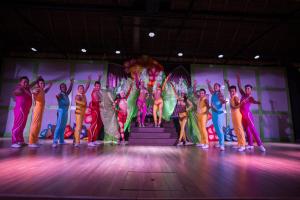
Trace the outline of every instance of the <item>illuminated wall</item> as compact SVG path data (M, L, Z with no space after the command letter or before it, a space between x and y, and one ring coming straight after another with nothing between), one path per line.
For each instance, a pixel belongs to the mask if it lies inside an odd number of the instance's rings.
M12 93L18 81L18 78L22 76L27 76L32 82L38 75L42 75L46 82L50 80L54 80L54 83L51 89L46 95L46 102L45 111L42 124L42 129L46 128L48 123L56 124L57 102L55 95L59 93L59 83L66 82L69 86L69 80L71 76L75 78L75 80L72 92L69 96L71 107L69 114L68 124L73 124L75 117L74 113L75 109L75 103L74 99L77 92L77 88L78 84L85 84L87 81L88 75L92 75L92 79L93 81L97 79L98 74L104 74L102 80L103 86L105 86L106 80L107 62L79 61L51 60L5 60L2 70L1 79L0 114L0 133L6 137L10 137L13 123L13 108L15 104ZM30 123L31 123L32 113L30 112L25 130L23 135L28 136ZM87 93L87 101L90 102L90 95L93 87L92 83Z
M253 96L262 102L261 106L256 105L252 105L252 111L254 114L255 124L261 136L264 141L294 141L290 105L289 94L285 70L281 68L275 68L267 67L269 68L255 67L236 67L216 65L196 65L191 65L191 73L192 81L196 79L199 85L207 90L206 79L210 79L213 85L216 81L217 82L224 86L224 79L229 79L231 84L236 85L236 73L239 72L241 76L242 84L250 84L254 87ZM225 108L227 112L224 126L229 124L232 128L232 125L230 114L230 107L228 103ZM226 88L223 87L223 92L228 100L230 98Z

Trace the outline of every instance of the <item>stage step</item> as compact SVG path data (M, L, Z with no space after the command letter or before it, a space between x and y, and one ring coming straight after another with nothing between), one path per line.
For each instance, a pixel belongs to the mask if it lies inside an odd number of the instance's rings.
M158 138L134 138L129 140L129 145L139 145L156 146L171 146L175 144L176 138L162 138L164 139Z
M146 124L146 127L139 127L131 126L131 131L129 139L129 144L132 145L143 145L164 146L169 146L174 145L175 141L176 141L177 135L176 130L173 123L171 122L165 122L162 127L154 127L153 124Z
M130 139L137 138L146 138L148 139L161 138L159 139L164 138L171 138L171 133L161 132L155 132L157 133L153 132L132 132L130 135Z

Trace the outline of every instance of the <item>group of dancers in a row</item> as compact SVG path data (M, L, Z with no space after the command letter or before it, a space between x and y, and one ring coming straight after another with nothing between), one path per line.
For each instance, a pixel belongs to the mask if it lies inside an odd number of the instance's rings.
M50 90L52 83L50 82L47 87L43 78L40 76L30 84L28 77L21 77L19 83L14 91L16 104L14 110L14 122L12 132L12 147L19 148L25 145L23 133L32 104L32 95L34 100L33 117L30 128L29 139L29 146L34 148L39 147L38 140L38 136L41 129L42 120L45 104L45 94ZM230 104L232 120L238 143L237 147L239 152L248 149L253 149L253 136L261 152L265 150L254 124L253 117L250 108L250 104L260 104L260 102L255 100L251 95L252 89L252 85L246 85L243 90L240 78L238 74L237 79L237 85L242 97L240 100L237 94L237 87L230 84L228 80L224 80L227 86L230 94ZM223 106L226 102L225 98L220 89L221 85L216 82L212 88L210 81L207 79L208 88L211 94L211 101L210 105L204 88L197 90L197 83L195 80L193 90L194 95L197 99L197 113L198 127L200 134L200 143L196 145L205 149L209 148L208 135L206 127L209 109L211 109L213 124L220 143L215 146L225 151L224 140L224 134L222 130L224 117ZM101 95L101 86L100 81L101 77L94 83L94 87L91 96L91 102L87 104L86 94L92 81L89 75L87 85L78 85L77 94L75 97L76 107L75 113L76 121L76 127L74 133L74 147L79 147L80 141L80 135L87 107L91 110L91 115L90 126L88 130L88 147L94 147L100 144L97 140L102 124L100 111ZM74 79L71 78L69 87L64 83L60 83L60 92L56 97L58 102L57 121L53 139L53 148L60 144L65 144L64 137L64 133L68 118L68 112L70 105L69 96L73 87ZM188 120L188 112L192 109L193 104L188 98L187 94L182 92L178 94L173 84L170 82L176 97L177 103L174 111L179 118L180 130L179 137L176 143L178 145L183 145L187 142L186 129L186 124ZM133 86L133 81L127 91L121 90L114 100L112 100L112 107L116 111L120 137L119 143L125 144L125 131L124 127L127 117L127 101ZM136 104L138 112L137 115L137 122L140 127L144 127L147 110L147 105L146 100L149 96L148 91L143 80L140 80L136 74L135 80L136 88L139 92ZM162 84L158 83L153 91L152 97L154 101L153 106L154 127L160 127L162 122L162 112L164 103L162 95L171 74L169 74L165 79ZM246 146L244 130L246 131L248 145Z

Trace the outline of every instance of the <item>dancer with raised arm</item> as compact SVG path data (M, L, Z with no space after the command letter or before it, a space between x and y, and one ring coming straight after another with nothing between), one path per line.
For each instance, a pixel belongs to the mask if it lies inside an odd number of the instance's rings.
M224 141L224 133L222 132L222 128L224 117L223 113L224 113L222 106L222 105L226 103L224 96L221 92L220 89L221 85L219 83L215 83L214 86L214 88L212 88L211 83L208 79L207 82L208 88L212 96L211 99L212 119L215 130L218 136L219 144L214 147L219 147L221 151L224 151L225 150Z
M198 93L196 89L197 87L197 82L196 80L194 81L193 90L194 96L198 99L197 106L197 112L198 126L200 134L201 141L199 145L198 143L197 146L201 147L204 149L205 149L209 148L208 135L206 127L208 117L209 107L210 109L208 98L207 100L206 94L206 90L202 88L201 88L199 92Z
M155 127L160 127L161 125L162 118L163 104L162 92L164 91L168 80L171 74L169 74L165 79L162 85L158 82L155 89L153 91L154 104L153 107L153 113L154 123ZM159 112L158 121L157 118L157 110Z
M125 144L125 133L124 126L126 122L127 116L127 100L130 94L133 84L134 83L132 83L129 88L127 92L126 92L123 90L118 94L116 99L114 102L113 106L115 110L116 110L119 127L119 131L121 138L121 142L119 139L119 144Z
M254 149L253 142L253 136L262 153L263 152L267 151L266 150L255 127L253 115L250 109L251 104L261 104L260 101L255 100L252 96L252 91L253 87L249 84L245 85L245 90L243 90L241 83L240 75L238 73L237 75L237 82L239 90L242 96L240 106L240 111L242 115L242 123L246 131L248 142L248 143L247 149Z
M232 122L234 129L235 132L237 136L238 144L238 151L240 151L240 152L245 150L246 141L245 140L245 135L242 124L242 115L240 111L240 107L241 103L239 98L237 95L236 90L237 90L236 86L232 85L230 85L229 80L224 80L227 86L228 90L230 94L230 104L231 112Z
M33 116L30 129L29 140L29 147L35 148L39 147L38 142L38 138L41 128L44 110L45 104L45 95L50 89L52 85L51 81L45 88L45 82L43 78L39 77L37 81L36 87L32 90L33 97L35 104L33 111Z
M180 97L177 93L175 88L173 84L171 84L171 85L173 89L177 100L176 111L178 115L179 119L180 128L180 132L179 137L175 145L185 145L187 141L187 138L185 130L187 121L188 119L188 113L192 108L193 106L191 101L189 99L188 101L187 95L186 93L182 93L181 92Z
M68 111L70 104L69 97L68 97L72 90L74 80L75 79L71 78L69 87L67 90L67 86L65 83L61 83L60 86L60 93L57 95L56 96L58 102L57 121L53 139L53 143L52 147L57 147L58 141L59 139L59 144L66 144L64 140L64 134L68 118Z
M139 127L145 127L144 123L147 112L147 105L146 101L148 97L148 91L144 84L144 81L139 79L137 73L135 73L135 77L136 87L139 91L139 95L136 103L138 108L137 119L137 120Z
M91 110L91 123L90 127L88 131L88 146L90 147L94 147L101 144L101 142L97 142L97 139L100 131L103 125L101 118L100 110L101 96L101 86L100 79L101 81L101 77L99 74L98 79L94 84L94 88L91 94L91 99L92 99L89 105L89 109Z
M12 131L12 143L11 147L14 148L19 148L23 146L24 145L26 145L24 141L23 132L26 125L27 120L30 109L32 105L32 95L30 89L35 85L37 81L35 81L30 84L29 85L29 81L28 77L24 76L19 79L19 82L13 93L16 103L14 109L14 119Z
M76 107L75 113L76 121L76 125L74 133L74 142L73 140L74 147L79 147L80 141L80 134L82 130L82 127L86 109L87 106L86 93L88 91L90 84L91 80L91 76L88 76L88 83L87 81L85 88L84 85L78 85L78 89L77 94L75 97Z

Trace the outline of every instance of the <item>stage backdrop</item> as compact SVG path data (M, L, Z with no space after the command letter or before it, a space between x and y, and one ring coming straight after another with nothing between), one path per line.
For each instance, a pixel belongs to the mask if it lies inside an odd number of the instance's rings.
M249 84L253 85L253 94L254 98L259 100L263 103L260 105L252 105L252 111L254 114L255 124L261 136L264 141L294 141L293 134L289 94L285 70L280 68L274 68L270 67L266 68L258 67L234 67L230 66L193 64L191 67L191 77L192 81L197 80L198 84L198 88L202 87L207 90L206 79L211 80L212 86L216 81L222 85L222 90L228 101L230 97L227 89L224 85L224 79L229 79L231 84L237 85L236 77L236 73L240 73L242 85ZM224 126L229 126L233 128L231 120L229 103L226 103L226 110L227 112ZM239 97L241 96L238 91Z
M102 74L102 86L106 86L107 63L99 61L98 62L90 61L77 61L55 60L6 60L2 68L1 78L0 113L0 132L1 136L10 137L13 123L13 108L15 104L12 94L15 87L18 82L18 78L22 76L27 76L32 82L38 75L42 75L46 82L46 83L50 80L54 81L53 85L49 92L46 95L46 103L42 126L42 130L47 128L47 124L56 124L57 106L57 101L55 95L59 93L59 83L66 82L68 87L70 82L69 80L71 76L75 79L72 92L69 97L71 103L71 107L69 114L68 124L73 125L75 121L75 103L74 99L77 92L77 86L80 84L85 84L87 81L88 75L91 75L93 80L87 94L87 100L89 103L94 81L97 79L98 74ZM26 139L28 137L30 124L32 117L32 112L30 112L24 134Z

